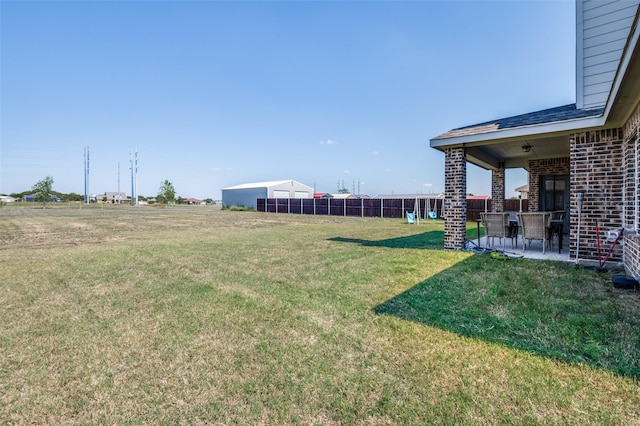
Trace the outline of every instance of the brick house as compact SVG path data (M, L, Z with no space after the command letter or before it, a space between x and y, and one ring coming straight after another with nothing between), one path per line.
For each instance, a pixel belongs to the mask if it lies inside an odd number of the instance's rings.
M463 247L466 227L466 164L470 162L491 171L493 210L504 211L505 168L525 168L529 176L529 211L565 210L569 232L570 259L597 260L596 237L604 240L606 231L625 229L622 243L614 252L611 259L621 261L634 277L640 277L640 238L637 233L640 223L639 185L640 145L640 53L639 0L603 1L576 0L576 103L454 129L432 139L429 145L445 153L445 248L458 249ZM578 213L579 199L582 205L581 226L578 230ZM595 221L600 226L600 235L596 236Z
M105 202L110 203L118 204L123 202L123 200L127 200L127 197L125 192L105 192L104 198Z

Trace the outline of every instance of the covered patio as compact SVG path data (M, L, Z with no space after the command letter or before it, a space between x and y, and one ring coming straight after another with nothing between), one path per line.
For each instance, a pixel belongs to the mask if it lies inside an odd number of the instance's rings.
M564 215L563 229L569 258L592 263L598 259L598 244L620 236L620 243L611 254L610 261L622 262L630 274L640 277L640 173L640 24L640 2L593 2L578 0L576 6L576 103L490 121L450 130L430 140L430 146L444 153L445 169L445 249L460 249L465 246L467 205L467 164L472 163L491 172L492 212L503 212L505 202L505 169L524 168L528 173L528 212L563 211Z
M578 207L577 192L571 181L572 167L579 168L579 163L575 151L572 157L572 147L575 143L576 129L596 127L604 109L577 110L575 103L563 106L454 129L431 140L431 146L445 153L445 209L447 213L445 223L445 248L456 249L464 243L466 220L466 176L467 162L491 171L491 184L492 212L505 212L505 169L522 168L528 172L528 212L564 211L563 231L566 237L563 246L566 254L560 257L568 259L577 248L571 230L574 225L577 233Z
M522 237L520 234L517 244L512 245L509 239L505 244L504 253L510 256L517 257L522 257L527 259L546 260L569 262L576 261L570 257L568 246L566 240L561 250L558 250L558 243L556 239L553 250L548 248L543 251L541 241L535 241L530 245L526 243L526 248L523 252L522 245ZM502 246L498 242L492 243L490 237L482 236L481 237L472 239L468 244L474 251L478 251L484 249L491 251L495 250L502 251Z

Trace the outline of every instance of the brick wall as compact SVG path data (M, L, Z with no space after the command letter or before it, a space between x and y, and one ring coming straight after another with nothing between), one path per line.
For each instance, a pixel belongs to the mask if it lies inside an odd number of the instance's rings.
M623 244L623 260L626 267L629 273L635 277L636 279L640 279L640 239L637 234L632 236L625 236Z
M623 223L623 151L622 129L608 129L574 134L571 138L571 206L570 223L571 229L570 256L574 259L576 251L576 237L578 230L578 212L577 193L584 193L581 217L579 259L597 260L597 238L600 238L603 254L611 244L605 241L606 230L620 230ZM622 261L622 250L619 245L610 256L611 261ZM596 235L596 221L598 222L600 234Z
M627 268L628 272L637 278L640 278L640 237L638 234L640 222L640 213L639 208L638 193L640 186L640 174L638 170L640 166L640 105L638 105L628 121L625 124L623 130L624 135L623 152L624 157L623 162L623 175L624 173L623 188L624 224L625 228L637 232L634 234L629 234L624 236L623 243L623 260Z
M503 212L505 203L505 171L504 167L500 167L502 168L492 170L492 190L491 194L492 200L491 204L493 212Z
M540 176L557 175L569 175L571 165L569 157L561 157L563 158L541 159L529 160L529 194L528 196L529 202L528 206L529 212L538 212L540 207L539 197L540 197Z
M460 249L464 247L466 232L466 157L464 152L464 148L446 148L445 153L445 237L444 245L445 249Z

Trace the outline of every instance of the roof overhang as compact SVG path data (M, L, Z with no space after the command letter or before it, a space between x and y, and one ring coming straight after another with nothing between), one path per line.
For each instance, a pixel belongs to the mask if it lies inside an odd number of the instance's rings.
M471 163L486 169L511 168L523 168L528 169L529 160L535 159L565 157L569 156L569 137L573 133L602 127L605 122L605 118L601 115L593 117L576 119L550 123L499 130L495 130L489 133L483 133L447 138L435 138L430 141L432 147L443 151L447 148L465 147L467 160ZM526 146L528 151L522 148Z

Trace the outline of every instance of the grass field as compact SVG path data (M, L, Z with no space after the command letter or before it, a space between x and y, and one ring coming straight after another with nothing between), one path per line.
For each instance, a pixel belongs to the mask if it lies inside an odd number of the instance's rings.
M74 205L48 207L0 206L0 423L65 424L640 424L640 298L637 293L612 289L609 276L559 263L523 260L502 261L468 253L443 250L443 222L408 225L401 220L298 216L225 211L209 207L81 207Z

